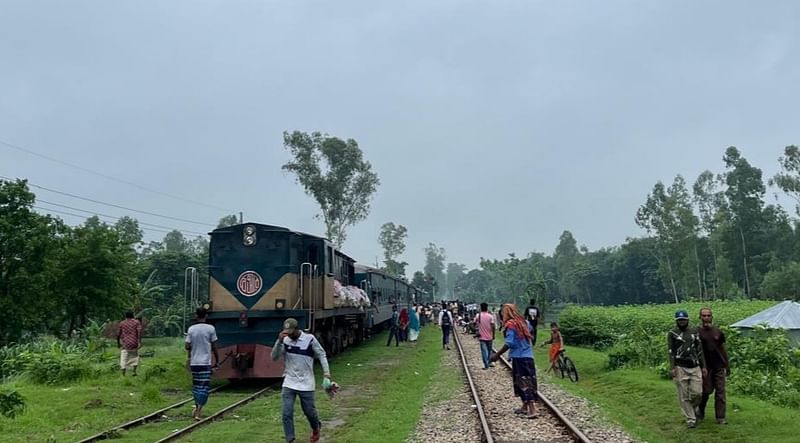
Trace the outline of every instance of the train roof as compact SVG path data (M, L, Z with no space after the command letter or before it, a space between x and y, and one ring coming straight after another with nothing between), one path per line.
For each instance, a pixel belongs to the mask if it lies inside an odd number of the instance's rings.
M322 240L332 245L331 241L325 237L294 230L284 227L253 222L244 223L218 228L210 232L209 235L220 234L235 228L237 228L248 225L256 226L261 230L292 233L306 237ZM357 261L334 246L333 247L336 253L348 259L353 262Z

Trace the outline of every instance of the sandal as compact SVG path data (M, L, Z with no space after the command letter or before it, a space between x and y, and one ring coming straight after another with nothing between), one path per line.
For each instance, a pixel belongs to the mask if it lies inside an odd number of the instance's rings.
M537 419L538 417L538 415L534 415L536 414L532 415L524 415L523 418L528 419Z

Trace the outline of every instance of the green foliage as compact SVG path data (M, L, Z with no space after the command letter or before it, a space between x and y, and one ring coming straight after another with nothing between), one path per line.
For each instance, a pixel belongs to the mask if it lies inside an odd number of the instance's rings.
M143 401L153 404L157 404L162 402L163 398L160 391L157 387L153 386L147 386L142 389L141 397Z
M678 309L684 309L691 313L699 313L700 307L709 306L713 309L715 324L720 324L726 336L726 346L731 360L732 374L728 383L734 392L751 396L785 406L800 407L800 373L797 349L790 350L786 331L756 328L751 335L743 335L738 331L725 326L774 305L769 301L728 301L709 303L686 303L678 305L656 305L605 307L584 307L570 306L560 314L561 331L567 343L589 345L606 350L608 357L607 365L611 369L645 367L652 368L663 378L669 378L666 347L666 335L668 330L674 327L674 312ZM693 324L697 325L699 321L694 319Z
M392 222L387 222L382 225L378 240L384 251L384 255L385 271L389 274L398 278L405 279L405 267L409 264L406 262L399 262L395 259L404 252L406 247L405 240L407 237L407 228L402 225L396 225Z
M151 365L146 370L144 377L144 381L147 382L153 379L164 376L168 371L168 369L162 365L158 364Z
M370 163L363 158L363 154L356 141L352 139L343 140L316 132L310 134L298 131L283 133L284 145L292 155L293 159L282 166L283 170L294 174L298 183L302 185L306 193L314 198L320 206L321 214L326 226L326 236L340 248L346 239L346 229L365 218L369 214L371 198L380 182Z
M14 418L25 411L26 407L25 399L15 390L9 391L0 391L0 415L10 418Z
M733 370L729 380L730 387L737 392L785 406L800 407L800 369L793 357L799 350L788 352L789 342L786 331L757 327L747 336L726 328L725 333L728 338L728 347Z

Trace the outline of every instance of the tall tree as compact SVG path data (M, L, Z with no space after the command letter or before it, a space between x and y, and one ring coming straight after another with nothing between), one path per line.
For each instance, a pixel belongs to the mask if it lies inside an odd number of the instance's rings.
M370 163L363 158L363 153L354 139L343 140L316 132L310 134L298 131L291 132L284 132L284 147L291 152L293 159L282 166L283 170L295 174L296 179L304 188L306 193L316 199L321 208L321 216L326 226L326 236L340 248L345 241L347 228L366 218L370 210L370 200L380 182Z
M423 270L425 275L431 279L433 288L432 289L437 290L443 287L445 280L445 276L444 271L445 267L446 253L445 249L437 246L433 243L429 243L429 245L424 249L426 261ZM436 296L435 291L433 296Z
M644 205L639 208L636 215L636 223L650 233L655 233L657 240L658 256L662 265L662 272L669 282L674 300L678 303L678 291L676 281L679 277L678 273L681 260L685 260L689 246L695 241L698 222L691 208L691 203L684 179L678 174L669 188L665 188L661 182L657 182L652 191L648 196Z
M459 298L460 291L455 288L457 288L458 280L464 276L467 269L465 265L457 263L448 263L446 269L446 276L447 290L450 295L450 298Z
M559 238L559 243L555 250L554 256L556 264L556 270L558 282L558 288L563 300L566 301L576 292L575 283L571 278L574 274L572 272L576 259L579 257L580 253L577 247L577 242L570 231L564 230Z
M406 247L405 242L407 235L407 230L405 226L401 225L396 225L392 222L387 222L382 225L378 240L384 251L384 255L385 271L391 275L400 278L405 278L405 267L409 264L404 261L401 262L396 259L404 252Z
M36 332L57 327L47 322L54 320L63 305L58 298L61 293L58 289L58 265L63 236L67 228L57 220L39 214L33 211L35 196L29 189L25 180L9 181L0 181L0 304L3 308L3 320L0 324L0 346L16 340L27 333Z
M775 175L768 184L777 186L785 193L794 199L798 204L795 209L797 214L800 215L800 149L794 145L785 147L783 156L779 157L778 161L781 167L781 172Z
M748 239L757 230L762 214L764 203L763 199L765 192L761 169L752 166L741 154L737 148L732 146L727 149L723 159L727 170L724 174L726 186L725 194L730 212L732 224L741 242L741 259L743 275L743 285L746 296L751 296L751 288L749 263Z

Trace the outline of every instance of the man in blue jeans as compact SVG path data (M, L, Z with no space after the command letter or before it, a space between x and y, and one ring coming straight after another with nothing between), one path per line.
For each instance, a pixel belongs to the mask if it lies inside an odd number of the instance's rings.
M489 369L490 366L494 366L490 362L490 355L492 351L492 345L496 327L494 316L488 312L488 304L484 302L480 306L481 312L476 315L474 322L476 325L479 332L479 338L482 358L484 366L483 369Z
M282 355L285 360L284 380L282 386L282 418L286 442L295 442L293 414L294 410L295 397L300 396L301 407L311 427L312 431L310 442L314 443L320 440L320 423L314 402L315 379L314 374L314 358L319 359L323 369L324 378L330 380L330 371L325 351L313 335L303 332L298 326L297 320L289 318L283 323L283 329L273 347L271 355L272 360L277 361Z

